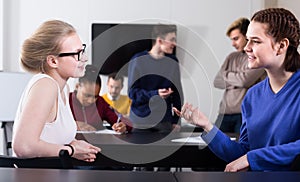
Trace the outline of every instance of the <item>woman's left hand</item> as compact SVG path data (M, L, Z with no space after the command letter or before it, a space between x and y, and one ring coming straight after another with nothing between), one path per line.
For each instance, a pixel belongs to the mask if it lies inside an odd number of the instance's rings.
M241 157L237 159L226 165L226 167L224 171L226 172L230 172L247 171L249 168L249 163L247 157L247 155L246 154Z
M96 159L96 154L102 150L98 147L94 146L90 144L85 141L81 140L77 140L75 139L69 144L72 145L74 149L74 153L72 157L73 157L77 159L82 160L89 162L94 162Z

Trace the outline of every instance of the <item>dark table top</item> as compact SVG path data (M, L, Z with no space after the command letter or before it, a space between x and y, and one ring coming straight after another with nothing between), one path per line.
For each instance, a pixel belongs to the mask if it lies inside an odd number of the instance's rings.
M173 139L189 137L194 137L199 136L202 134L199 132L175 132L169 133L147 132L137 132L139 133L117 134L112 134L90 133L80 133L76 135L76 138L85 140L93 144L106 145L160 145L166 145L170 146L187 145L191 145L195 146L196 144L197 146L200 144L179 143L175 143L171 141ZM205 145L201 144L203 145L201 146L207 146Z
M101 153L97 156L97 160L91 165L111 165L122 166L126 165L137 166L143 166L145 165L159 167L157 166L176 167L210 167L223 169L226 163L214 155L206 146L206 144L190 143L177 143L171 141L172 139L185 138L190 136L195 137L200 136L200 133L184 132L175 132L170 134L160 133L143 132L141 133L131 133L122 135L100 134L94 133L78 134L76 138L85 140L92 144L101 148Z
M61 169L63 170L53 169L26 169L4 168L0 168L0 177L1 181L6 182L67 182L97 182L101 181L120 182L176 182L174 175L170 172L146 172L138 171L140 172L128 171L110 171L88 170L67 170Z
M298 182L300 179L300 173L298 172L237 172L233 173L217 172L175 172L174 174L177 181L180 182L198 182L202 181L209 182L284 182L282 181L291 182Z
M216 172L162 172L140 171L120 171L98 170L81 170L49 169L30 169L0 168L0 177L1 181L10 182L30 182L34 181L43 182L82 182L86 181L91 182L107 181L114 182L176 182L198 182L202 181L209 182L267 182L280 182L284 181L289 182L298 182L300 178L300 172L238 172L234 173Z

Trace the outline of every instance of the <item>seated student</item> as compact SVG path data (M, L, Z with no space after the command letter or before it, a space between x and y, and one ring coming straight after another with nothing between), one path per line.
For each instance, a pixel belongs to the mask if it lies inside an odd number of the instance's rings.
M132 128L129 125L128 121L123 118L117 124L118 117L112 108L105 102L103 98L99 96L100 91L101 87L101 80L99 74L98 75L99 70L91 65L87 65L86 68L85 75L79 78L79 83L76 84L76 88L74 92L70 94L69 101L72 113L78 125L78 130L97 130L104 129L103 119L112 125L112 129L118 132L125 133L123 132L128 131Z
M14 122L13 130L12 143L13 155L24 158L57 156L62 149L68 150L70 155L77 159L91 162L95 160L96 155L101 149L84 141L75 139L76 131L76 124L74 120L68 103L69 89L67 85L67 80L71 77L78 77L83 76L86 59L84 52L86 47L81 41L75 29L69 24L65 22L57 20L51 20L43 23L30 38L26 39L22 46L21 59L21 64L24 69L35 74L29 82L21 98Z
M123 87L124 78L116 73L114 72L115 73L111 73L108 77L107 83L108 93L106 93L103 95L102 96L105 101L112 107L116 110L123 115L128 116L129 116L131 102L130 98L126 95L122 95L120 94Z
M300 111L299 107L300 103L300 56L297 50L300 38L300 29L299 22L291 12L282 8L271 8L256 12L253 16L249 25L247 33L248 43L244 49L248 56L248 66L253 69L264 68L268 76L266 79L250 88L245 96L242 105L242 123L240 136L238 142L233 141L210 122L206 116L196 108L189 104L185 104L181 111L174 109L176 113L183 117L188 121L203 128L205 132L201 135L210 148L217 156L230 163L226 166L225 171L239 171L248 169L258 171L276 171L289 170L294 159L300 152Z

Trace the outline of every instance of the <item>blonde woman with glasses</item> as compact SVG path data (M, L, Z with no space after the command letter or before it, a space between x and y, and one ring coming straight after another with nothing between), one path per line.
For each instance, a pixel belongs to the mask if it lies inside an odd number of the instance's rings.
M85 44L82 43L75 29L69 24L65 22L57 20L51 20L43 23L30 38L27 39L23 44L21 55L21 64L24 69L34 74L24 91L17 111L13 131L13 137L12 144L14 156L26 158L33 157L41 157L58 156L60 149L68 150L70 155L77 159L90 162L94 161L98 152L100 152L100 148L94 146L86 142L75 139L76 131L76 124L73 118L68 101L69 89L67 85L67 81L70 77L77 78L84 75L86 61L85 50Z

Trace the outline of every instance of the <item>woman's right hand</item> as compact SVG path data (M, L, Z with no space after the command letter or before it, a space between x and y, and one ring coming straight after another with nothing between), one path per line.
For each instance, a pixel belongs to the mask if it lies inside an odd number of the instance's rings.
M90 144L83 140L74 140L69 144L72 145L74 148L74 153L72 157L77 158L75 159L83 160L88 162L92 162L95 161L96 157L96 154L101 151L101 149L97 147Z
M193 107L192 104L186 103L185 103L180 112L177 108L173 108L173 110L179 117L183 117L186 121L190 123L198 126L202 128L207 132L209 132L213 127L213 126L208 119L197 107Z
M120 123L114 123L112 127L113 130L120 133L125 133L127 129L126 126L126 124L122 122L118 122Z

